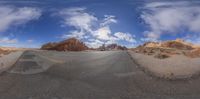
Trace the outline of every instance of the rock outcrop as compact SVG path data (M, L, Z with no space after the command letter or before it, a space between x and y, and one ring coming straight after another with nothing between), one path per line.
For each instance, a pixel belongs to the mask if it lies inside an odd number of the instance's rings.
M160 59L164 59L169 57L173 55L184 55L190 57L200 57L200 48L195 45L194 45L190 43L185 42L185 41L180 39L176 39L176 40L167 41L163 42L149 42L145 43L142 45L141 45L134 49L133 50L138 53L142 53L148 55L155 55L153 56Z
M6 55L12 52L16 51L16 49L14 49L2 47L1 49L0 47L0 58L2 55Z
M58 42L56 42L44 44L41 48L43 50L49 50L64 51L81 51L89 49L88 48L84 43L75 38L69 38L69 39L56 43Z
M196 58L200 57L200 48L195 48L197 49L194 49L190 51L185 53L185 55L192 58Z
M47 43L43 45L42 45L41 49L46 50L52 50L50 49L54 50L52 49L58 44L54 42L50 43L52 42L48 43Z
M143 44L142 47L155 47L153 48L157 47L170 48L171 48L183 50L191 50L195 48L195 45L194 45L190 43L185 42L185 41L180 39L176 39L176 40L167 41L163 42L148 42Z
M188 43L183 40L179 39L175 39L177 40L163 42L161 45L161 47L172 48L183 50L190 50L194 49L192 44Z

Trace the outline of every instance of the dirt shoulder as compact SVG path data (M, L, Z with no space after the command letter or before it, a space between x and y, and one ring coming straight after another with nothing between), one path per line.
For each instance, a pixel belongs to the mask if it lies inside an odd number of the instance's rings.
M200 73L200 58L190 58L183 55L174 55L169 58L164 59L160 59L153 57L155 56L140 54L142 53L136 53L132 51L129 51L129 53L137 64L138 64L146 71L147 71L152 74L158 77L170 79L178 79L189 78Z
M0 57L0 73L2 73L4 71L8 70L18 59L23 53L25 51L15 51L13 52L9 52L9 53L5 55L5 54Z

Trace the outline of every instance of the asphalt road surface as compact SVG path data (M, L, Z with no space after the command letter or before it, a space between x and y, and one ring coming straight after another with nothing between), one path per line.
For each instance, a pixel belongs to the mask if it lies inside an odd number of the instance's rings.
M126 51L116 51L94 52L65 52L43 51L26 51L20 58L14 66L7 71L2 73L0 76L0 99L200 99L200 79L196 78L188 80L181 80L171 81L150 76L142 71L134 62Z

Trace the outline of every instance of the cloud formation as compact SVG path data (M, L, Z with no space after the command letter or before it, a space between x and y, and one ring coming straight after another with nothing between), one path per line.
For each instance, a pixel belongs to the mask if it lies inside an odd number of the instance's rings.
M18 42L18 40L17 39L13 39L6 37L4 37L0 39L0 43L13 44Z
M8 6L0 6L0 32L3 32L10 28L11 26L15 26L19 25L24 24L32 20L37 19L41 16L41 10L37 9L38 8L25 7L19 8Z
M70 34L65 34L61 37L64 38L75 37L80 39L84 39L85 42L88 46L93 47L98 47L99 45L112 43L116 43L121 40L123 41L130 42L135 42L134 37L129 33L125 33L121 32L113 33L110 28L110 25L118 22L116 19L116 17L112 15L104 15L104 18L102 19L97 18L94 14L88 13L86 10L86 8L70 8L59 11L59 14L63 19L64 20L63 24L67 26L71 26L75 27L75 30L70 31L69 30Z
M26 41L29 43L33 43L35 41L32 39L30 39Z
M155 40L159 39L162 34L167 34L165 33L172 34L176 34L180 33L184 31L190 31L188 32L199 33L200 31L200 27L199 29L200 23L200 7L190 2L182 1L176 2L154 2L146 4L143 9L144 9L143 13L142 13L141 17L144 21L149 27L150 28L149 31L145 31L144 34L147 38L154 40ZM191 6L192 5L194 6Z
M94 16L90 14L85 12L85 8L68 8L70 9L65 9L59 12L60 15L64 17L64 25L74 26L75 27L81 31L87 31L87 32L91 31L91 27L94 22L97 21L97 18Z
M112 23L117 23L116 17L112 15L104 15L104 17L105 17L103 21L103 22L99 25L104 26L108 25Z
M130 33L116 32L114 35L120 40L124 40L130 42L136 43L135 39L133 39L133 37Z

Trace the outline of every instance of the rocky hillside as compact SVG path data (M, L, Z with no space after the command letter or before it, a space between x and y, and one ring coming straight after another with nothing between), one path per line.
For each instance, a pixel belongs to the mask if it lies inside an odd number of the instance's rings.
M168 41L161 43L161 47L172 48L183 50L191 50L195 48L193 46L195 45L185 42L186 41L179 39L175 39L177 40Z
M49 50L64 51L81 51L89 49L88 48L84 43L75 38L69 38L69 39L59 42L52 42L45 44L40 48L43 50Z
M200 48L196 48L192 50L184 54L187 56L193 58L200 58Z
M171 48L183 50L191 50L195 48L196 46L190 43L185 42L185 41L180 39L176 39L176 40L167 41L163 42L148 42L142 45L142 47L156 47Z
M98 50L104 51L115 50L126 50L128 49L124 46L118 45L119 44L114 44L104 45L104 44L97 49Z
M9 52L4 50L0 48L0 57L5 54L8 54Z
M196 57L200 57L200 47L197 46L193 44L186 42L185 41L180 39L176 39L176 40L167 41L163 42L148 42L134 49L133 50L138 53L141 53L149 55L153 55L157 58L158 58L162 59L167 58L173 55L184 55L186 56L195 58Z
M6 55L12 52L14 52L20 49L14 48L4 47L0 47L0 57L4 55Z

